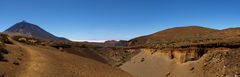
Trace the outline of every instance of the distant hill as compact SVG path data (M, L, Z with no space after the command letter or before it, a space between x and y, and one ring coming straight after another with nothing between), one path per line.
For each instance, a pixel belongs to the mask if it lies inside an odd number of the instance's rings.
M212 33L217 31L219 30L213 29L197 26L187 26L185 27L180 27L172 28L161 31L148 35L140 37L135 38L131 40L130 41L130 45L140 45L150 43L156 43L165 41L174 40L181 40L179 41L190 39L198 39L206 35L207 34Z
M3 32L4 33L10 35L16 36L17 35L23 36L32 37L44 40L48 40L63 41L69 41L65 38L59 37L57 37L54 35L48 32L41 28L37 25L31 23L25 22L27 21L23 21L18 23L17 23Z
M216 32L206 35L206 39L207 37L210 38L208 37L215 38L223 39L226 38L224 39L234 37L235 38L240 36L240 28L228 28L226 29L220 30Z
M106 46L127 46L128 42L124 40L118 40L120 41L112 40L107 40L109 41L105 41L104 44Z

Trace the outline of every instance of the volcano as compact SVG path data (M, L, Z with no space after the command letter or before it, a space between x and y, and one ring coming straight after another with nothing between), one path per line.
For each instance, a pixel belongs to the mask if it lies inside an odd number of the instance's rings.
M23 36L32 37L43 40L47 40L62 41L67 41L67 39L60 37L58 37L46 31L37 25L24 21L17 23L3 32L4 33L9 35L18 36Z

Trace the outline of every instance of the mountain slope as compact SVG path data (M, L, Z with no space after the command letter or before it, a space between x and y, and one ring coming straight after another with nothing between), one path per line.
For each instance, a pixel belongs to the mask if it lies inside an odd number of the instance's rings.
M22 52L21 54L17 54L21 56L22 57L17 57L18 59L18 64L14 66L18 68L15 69L11 67L11 69L14 69L12 73L8 73L9 71L7 72L3 69L0 69L0 76L3 70L3 76L6 77L133 77L133 76L117 68L104 64L100 62L79 56L60 51L56 49L51 47L41 46L34 46L28 45L13 41L14 45L17 49L9 48L11 50L9 51L14 51L18 49L21 49L22 50L10 53L11 54ZM12 62L7 62L5 63L0 63L1 68L5 68L1 66L3 65ZM11 57L7 59L11 60ZM15 65L13 64L7 64L10 65ZM8 47L13 47L11 46L6 46ZM9 69L10 68L6 68L4 69Z
M67 40L65 39L64 39L57 37L41 28L37 25L29 23L25 21L23 21L18 23L17 23L3 32L3 33L11 35L16 35L25 36L32 37L44 40Z
M203 35L218 31L218 30L208 28L197 26L188 26L184 27L180 27L172 28L157 32L156 33L144 36L132 39L131 41L130 39L130 45L141 45L149 43L161 43L163 41L178 40L178 41L190 39L198 39L202 37Z

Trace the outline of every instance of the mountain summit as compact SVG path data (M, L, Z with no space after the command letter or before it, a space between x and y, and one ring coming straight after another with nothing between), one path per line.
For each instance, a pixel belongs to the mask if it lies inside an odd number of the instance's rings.
M44 40L59 40L57 41L62 40L64 39L57 37L41 28L37 25L24 21L17 23L3 32L3 33L11 35L16 35L25 36L32 37Z

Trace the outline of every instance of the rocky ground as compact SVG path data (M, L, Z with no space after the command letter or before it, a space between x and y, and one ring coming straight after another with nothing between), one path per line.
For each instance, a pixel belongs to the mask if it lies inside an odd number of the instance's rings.
M24 65L22 65L25 60L26 62L27 55L25 51L20 47L15 45L6 45L6 48L9 53L4 55L4 57L5 61L0 61L0 67L1 71L0 69L0 74L5 77L14 77L16 72L19 72L15 69L18 69L22 67Z

